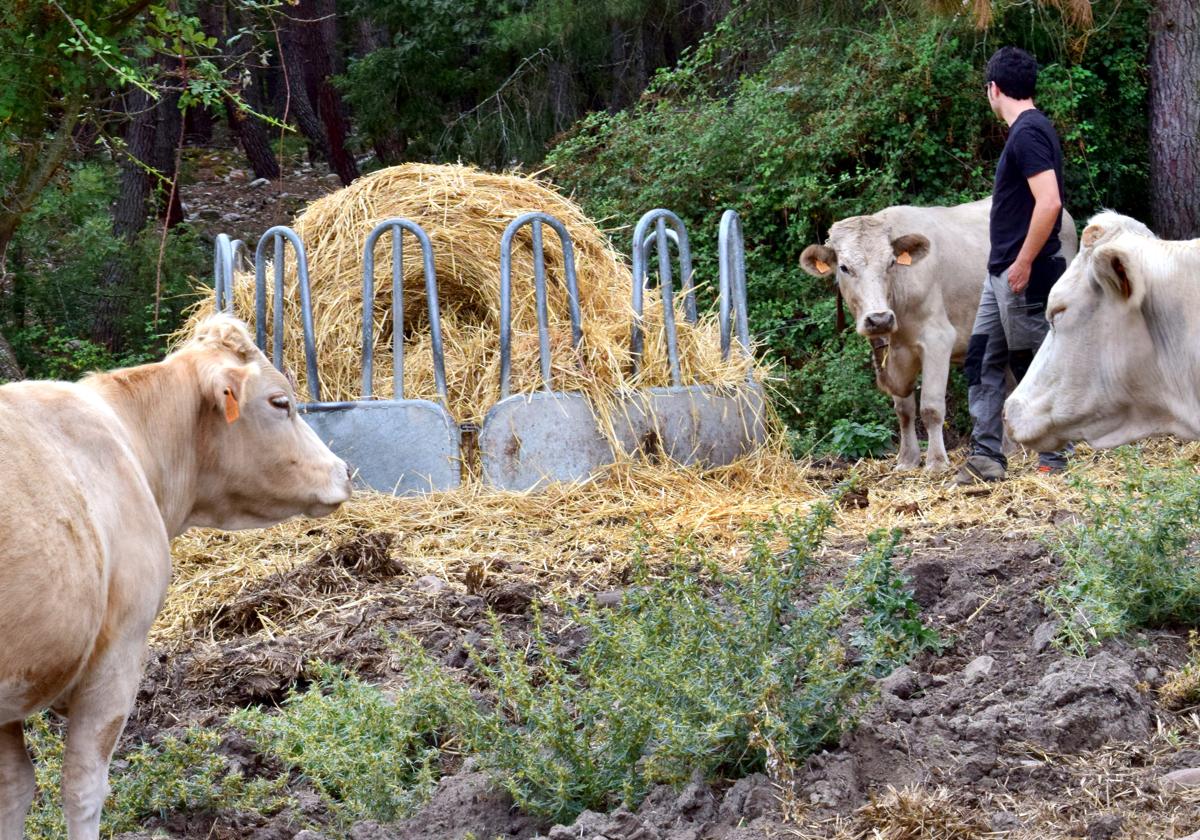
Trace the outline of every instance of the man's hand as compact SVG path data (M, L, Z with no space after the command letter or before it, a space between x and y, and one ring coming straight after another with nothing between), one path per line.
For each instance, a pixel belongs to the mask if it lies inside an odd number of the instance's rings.
M1025 291L1030 281L1031 267L1031 263L1019 258L1012 263L1008 270L1008 283L1011 289L1014 294L1020 294Z

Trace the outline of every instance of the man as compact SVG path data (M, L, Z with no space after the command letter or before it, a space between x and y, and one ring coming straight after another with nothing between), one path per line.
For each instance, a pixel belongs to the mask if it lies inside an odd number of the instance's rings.
M1049 329L1044 308L1051 287L1065 269L1059 236L1063 198L1062 153L1057 134L1049 119L1033 105L1038 66L1032 55L1015 47L1003 47L990 58L986 71L986 95L994 113L1008 124L1010 131L996 171L990 220L990 249L988 273L969 344L966 362L969 407L973 422L970 454L955 478L958 484L1003 480L1008 466L1002 450L1002 413L1006 392L1006 367L1020 380ZM1066 465L1066 453L1040 453L1040 471L1059 472Z

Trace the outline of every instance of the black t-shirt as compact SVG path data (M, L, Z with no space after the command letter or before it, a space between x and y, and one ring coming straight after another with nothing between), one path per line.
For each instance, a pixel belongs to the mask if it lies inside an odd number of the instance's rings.
M990 220L990 238L989 273L998 276L1014 262L1028 233L1035 200L1028 184L1029 177L1051 169L1055 172L1060 198L1065 205L1063 178L1063 158L1058 136L1050 120L1039 110L1031 109L1021 113L1012 125L996 171ZM1047 274L1052 272L1045 264L1062 248L1059 236L1061 221L1060 215L1040 253L1035 257L1033 275Z

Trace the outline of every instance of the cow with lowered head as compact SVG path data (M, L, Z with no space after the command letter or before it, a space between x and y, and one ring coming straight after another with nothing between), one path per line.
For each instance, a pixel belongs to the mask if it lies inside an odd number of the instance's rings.
M801 267L814 276L835 278L839 292L854 315L856 331L871 342L877 386L892 397L900 428L900 446L896 466L898 470L916 469L922 461L916 430L917 405L915 391L918 374L922 379L920 413L928 434L926 470L934 472L950 468L944 442L945 397L951 364L963 361L988 270L990 198L949 207L893 206L871 215L852 217L835 222L824 245L809 245L801 255ZM1073 220L1064 210L1061 236L1066 259L1074 255L1076 242Z
M0 387L0 710L0 839L17 840L35 791L33 768L23 742L22 721L48 706L63 712L68 720L62 771L63 802L70 840L96 840L106 791L109 760L135 698L151 625L164 600L171 572L170 540L194 525L233 529L267 526L297 515L328 515L351 496L347 464L332 454L298 415L292 386L254 345L242 323L224 315L199 323L189 341L159 363L93 375L78 383L24 381Z
M1058 448L1068 441L1082 440L1098 447L1110 447L1153 436L1171 434L1188 439L1200 439L1200 240L1160 241L1139 221L1109 211L1093 217L1082 234L1082 248L1048 298L1047 313L1052 328L1022 382L1005 403L1005 421L1013 439L1040 450Z

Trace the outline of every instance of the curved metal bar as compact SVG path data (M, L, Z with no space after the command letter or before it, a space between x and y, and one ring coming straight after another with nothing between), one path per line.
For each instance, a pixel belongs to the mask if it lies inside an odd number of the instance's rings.
M234 315L234 297L233 290L235 273L239 256L244 258L246 253L246 245L241 239L231 240L227 234L222 233L217 235L214 248L214 286L216 311Z
M284 240L290 242L296 255L298 280L301 301L302 321L307 378L314 402L320 402L320 385L316 357L309 277L306 254L301 240L293 230L285 226L274 226L264 233L258 242L255 253L256 293L256 340L260 349L265 350L265 252L268 242L274 242L274 318L273 365L282 370L283 354Z
M736 322L737 339L747 356L751 355L751 344L749 336L744 244L740 219L736 211L729 209L724 212L720 224L719 237L720 291L720 326L722 359L728 359L731 333L731 310Z
M233 310L232 291L232 250L231 241L228 235L224 233L219 233L216 238L214 245L214 260L213 267L214 279L215 311L231 314Z
M651 250L657 243L657 230L648 234L644 241L643 246L648 256ZM674 229L666 229L667 240L675 245L677 251L679 246L679 239L678 235ZM642 279L644 289L649 289L649 274L647 273Z
M508 398L511 369L511 256L513 239L517 231L526 224L530 224L534 257L535 291L539 336L539 352L544 387L547 392L552 391L547 295L544 256L541 224L547 224L558 234L562 247L572 333L572 347L577 350L582 341L581 314L572 238L564 225L556 218L546 213L530 212L515 219L508 225L502 237L500 261L501 267L500 348L501 352L500 399Z
M416 222L403 218L392 218L379 223L368 236L364 249L363 302L363 336L362 340L363 368L362 390L364 399L370 399L373 391L373 313L374 291L374 248L379 238L386 232L392 232L392 323L394 367L393 382L394 400L404 399L403 369L404 363L403 330L403 233L406 229L415 236L422 250L424 275L430 324L436 386L444 407L448 406L448 395L445 377L443 342L440 321L440 310L432 245L428 235Z
M631 332L631 352L634 375L639 372L644 351L643 318L643 294L647 269L647 240L651 235L655 237L659 260L659 276L663 299L664 327L671 373L672 384L678 386L682 384L678 354L678 339L675 321L674 298L666 222L670 221L676 235L682 279L682 292L685 297L685 317L693 325L698 320L693 282L690 250L685 226L680 218L669 210L659 208L645 213L636 225L633 237L633 288L632 303L634 314ZM653 235L647 232L652 223L656 226Z

